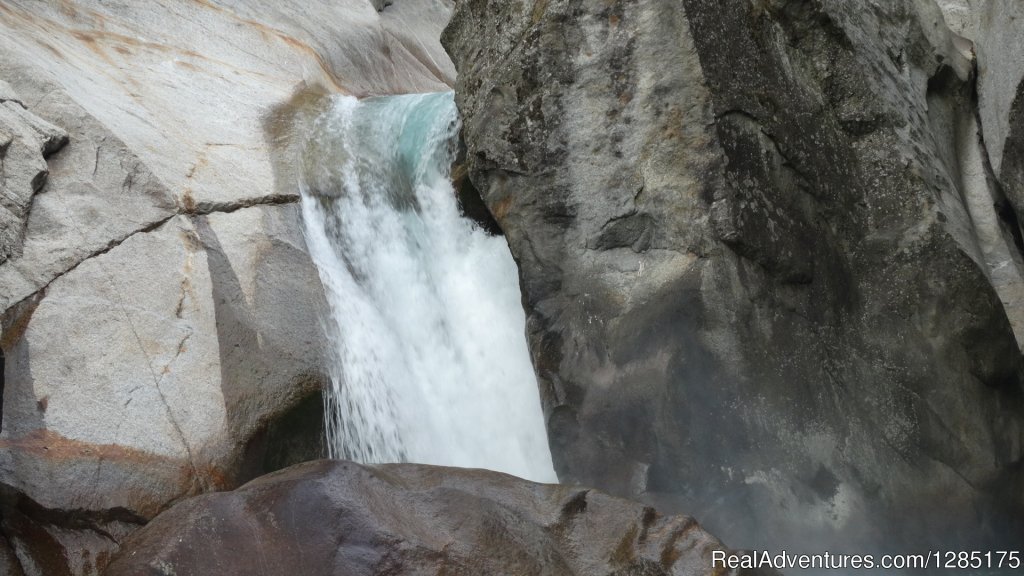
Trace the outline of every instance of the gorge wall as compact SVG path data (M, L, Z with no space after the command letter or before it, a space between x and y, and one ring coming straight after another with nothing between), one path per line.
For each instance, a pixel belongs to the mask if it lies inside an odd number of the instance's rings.
M1019 49L1024 20L1010 18L1014 3L786 1L619 0L598 2L474 0L459 2L442 41L455 62L470 177L505 233L520 268L530 345L540 383L555 465L561 481L592 485L693 514L732 545L845 549L1018 541L1024 511L1021 268L1019 201L1020 67ZM960 32L950 32L942 8Z
M3 394L0 453L0 574L96 574L123 536L183 497L233 487L262 473L321 455L322 411L320 391L327 373L321 326L324 291L303 239L291 141L291 120L316 107L321 93L386 94L448 89L455 72L437 40L452 8L448 0L404 2L379 10L367 1L285 3L273 2L5 2L0 5L0 332Z
M1024 537L1024 233L1024 8L1015 0L438 0L59 2L9 0L0 8L0 576L83 575L129 573L170 565L199 574L216 563L248 571L270 566L260 553L274 549L277 573L293 571L305 544L331 570L483 574L547 563L552 574L687 574L712 572L707 555L723 546L688 517L661 516L648 506L693 516L732 546L842 551L994 548ZM472 186L459 174L459 199L472 200L475 186L518 262L529 343L558 479L641 500L639 505L583 488L538 485L494 473L425 467L320 462L249 480L324 454L321 390L332 375L321 322L329 304L302 232L296 128L328 109L330 93L364 96L447 90L454 86L463 121L464 161Z

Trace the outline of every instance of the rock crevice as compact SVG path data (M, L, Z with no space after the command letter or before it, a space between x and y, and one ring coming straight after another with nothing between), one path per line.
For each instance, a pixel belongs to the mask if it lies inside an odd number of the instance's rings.
M202 203L184 208L163 218L146 224L122 237L110 241L107 245L96 251L87 254L68 268L58 272L43 285L17 302L7 304L8 310L22 305L28 300L37 298L45 293L47 288L55 281L74 270L85 261L104 255L134 236L138 234L146 234L157 230L178 216L184 216L192 218L218 213L230 213L247 208L262 206L276 206L299 203L302 197L297 194L277 194L266 197L245 199L232 202L208 203ZM0 323L0 337L4 326Z

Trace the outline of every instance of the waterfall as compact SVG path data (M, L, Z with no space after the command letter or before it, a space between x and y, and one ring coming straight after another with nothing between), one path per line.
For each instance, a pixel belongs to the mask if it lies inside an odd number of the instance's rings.
M503 237L490 236L460 215L449 175L460 122L451 92L363 99L341 96L313 123L303 154L302 205L307 243L326 290L331 315L326 327L336 354L331 389L325 392L326 422L330 456L370 463L402 461L497 470L537 481L555 482L535 377L528 354L516 267Z

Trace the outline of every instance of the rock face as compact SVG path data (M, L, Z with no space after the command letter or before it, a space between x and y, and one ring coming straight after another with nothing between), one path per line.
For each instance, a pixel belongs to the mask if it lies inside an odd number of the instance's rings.
M44 3L7 1L0 5L0 335L3 403L0 431L0 574L9 562L26 575L98 574L121 538L179 499L210 490L231 488L262 473L321 456L320 390L327 373L320 321L325 302L319 276L305 249L292 162L295 125L326 93L378 94L445 89L455 74L437 39L452 7L448 0L398 0L379 10L368 0L285 5L275 2Z
M971 0L968 13L970 17L961 33L974 41L978 64L978 82L979 114L991 160L993 174L998 178L1017 213L1018 221L1024 216L1024 33L1024 6L1017 2L986 2Z
M106 572L106 576L172 574L183 576L211 574L283 576L294 574L338 575L371 574L407 575L434 574L477 576L511 574L657 576L730 573L712 570L713 551L726 549L689 517L662 517L651 508L586 489L536 484L494 472L413 465L361 466L350 462L321 461L302 464L254 481L233 492L200 496L179 504L131 536Z
M66 132L28 111L13 90L7 83L0 80L0 167L0 181L2 185L3 195L0 200L0 265L13 256L20 256L24 231L32 198L45 184L48 173L45 157L56 151L67 142L68 137Z
M935 2L920 0L873 3L724 0L626 0L603 2L469 0L459 3L442 40L455 62L470 176L507 237L520 268L533 360L538 373L557 472L563 481L577 482L687 510L734 545L851 549L1019 541L1024 514L1022 368L1021 239L1009 183L1001 187L978 126L970 43L950 33ZM986 123L982 49L981 120Z

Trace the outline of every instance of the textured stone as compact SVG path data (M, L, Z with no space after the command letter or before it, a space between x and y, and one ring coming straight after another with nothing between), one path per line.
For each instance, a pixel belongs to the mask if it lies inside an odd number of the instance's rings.
M979 113L995 176L999 179L1015 209L1018 220L1024 217L1024 5L1018 2L1007 1L985 2L972 0L976 23L973 31L978 61L978 79Z
M170 192L125 145L69 96L54 85L25 74L24 69L0 63L0 75L18 79L22 92L33 95L32 102L45 93L46 99L32 110L69 132L69 144L48 159L45 193L33 195L24 226L23 240L17 259L0 265L0 309L4 309L31 296L54 279L91 255L109 248L139 230L150 227L171 217L176 211L175 202Z
M46 183L48 168L45 158L57 150L67 142L67 133L25 109L8 85L4 84L0 89L0 266L13 256L20 256L28 213L34 196Z
M417 0L398 3L380 14L365 0L347 0L295 7L247 2L203 3L160 2L149 6L84 2L67 9L44 3L16 2L0 5L0 76L43 118L70 132L75 145L56 159L50 188L63 191L41 197L42 213L27 224L26 255L18 266L0 267L0 309L21 300L85 256L178 211L208 210L294 191L294 182L277 180L276 141L268 136L268 122L298 93L315 89L365 95L446 89L454 77L453 66L436 39L450 12L450 0ZM111 214L120 209L118 218L97 218L96 213Z
M0 199L0 345L3 367L0 431L0 529L26 574L96 574L122 537L177 500L203 491L231 488L262 473L322 455L321 387L326 375L319 315L324 305L321 282L304 246L293 165L297 129L329 93L382 94L446 89L455 73L437 39L453 4L448 0L404 0L379 12L366 0L289 5L273 2L156 2L145 5L88 0L74 3L3 2L0 6L0 164L5 180Z
M974 37L973 31L975 27L975 19L970 0L936 0L936 4L939 6L943 13L944 19L949 29L956 34L965 37Z
M73 518L73 511L120 511L138 525L179 498L211 490L228 488L265 471L320 455L319 451L292 453L278 440L299 433L317 442L322 424L319 412L301 428L274 435L275 425L310 397L318 399L325 372L318 317L324 303L317 273L305 251L297 204L254 206L195 218L177 216L150 232L137 233L105 253L86 260L51 283L39 298L17 308L11 324L21 326L21 334L7 333L4 433L0 437L0 481L18 493L30 496L36 505L23 515L39 523L37 510L60 511ZM57 539L71 560L81 551L97 552L75 537ZM23 543L15 526L6 526L12 540L37 552L38 539ZM67 526L57 522L46 525L51 534L59 534ZM87 514L77 522L92 525Z
M981 0L970 0L970 5L973 23L963 34L974 40L978 63L979 113L996 175L1002 175L1004 162L1011 159L1012 151L1006 149L1013 132L1017 131L1017 139L1023 127L1018 127L1013 117L1020 114L1024 75L1024 7L1018 2L999 0L988 2Z
M1019 539L1024 500L1020 474L1024 436L1020 353L1013 329L1022 329L1020 231L988 169L988 158L976 124L970 49L947 29L937 4L912 0L878 3L630 0L583 4L559 0L520 3L474 0L460 3L442 40L459 69L457 92L471 178L504 231L520 267L528 329L559 477L686 510L731 542L747 546L804 546L855 550Z
M304 86L319 86L360 95L445 89L452 78L451 65L435 39L450 9L450 0L418 0L401 3L379 14L367 0L318 1L300 6L240 1L206 2L106 3L93 0L66 6L31 2L8 2L0 7L0 43L8 57L30 67L32 76L48 76L74 95L74 99L121 139L172 192L179 204L232 201L272 193L273 172L261 125L268 110ZM25 99L35 99L15 85Z
M0 80L0 103L2 103L10 101L18 103L23 105L20 98L10 85L5 80Z
M482 576L506 574L656 576L737 573L712 567L712 552L727 550L688 516L663 517L653 509L587 489L537 484L494 472L413 465L361 466L350 462L322 461L307 463L254 481L233 492L200 496L177 505L131 536L105 573L109 576L152 574L198 575L203 574L284 576L293 574L348 575L358 574Z
M977 111L990 161L992 174L999 182L1019 220L1024 213L1024 4L1003 0L944 0L939 2L946 20L954 31L970 40L971 53L977 57Z
M25 576L20 566L17 556L14 551L10 546L5 537L0 542L0 572L6 576Z

